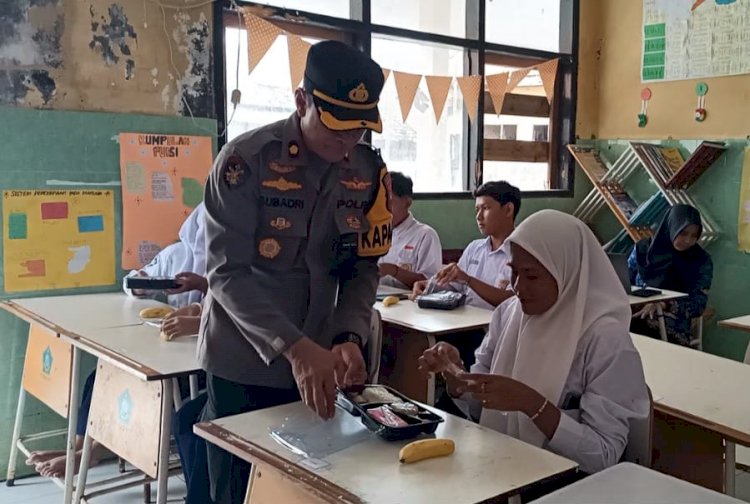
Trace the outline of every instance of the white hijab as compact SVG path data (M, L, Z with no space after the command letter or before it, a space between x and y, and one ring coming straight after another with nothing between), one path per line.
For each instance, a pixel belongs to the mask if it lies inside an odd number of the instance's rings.
M525 219L507 240L523 248L537 259L553 275L558 287L558 300L548 311L540 315L527 315L523 313L520 301L515 297L500 306L495 316L501 316L500 332L489 373L511 377L537 390L555 406L559 405L563 388L568 378L579 340L597 322L606 318L621 323L626 330L629 325L631 314L627 297L608 258L590 229L581 221L569 215L553 210L542 210ZM545 441L545 435L521 412L510 412L506 415L496 410L484 409L480 418L481 424L540 447Z
M179 239L186 249L182 263L174 265L178 268L172 273L191 272L202 276L206 276L206 253L205 230L205 207L203 203L199 203L187 218L181 227L179 233ZM180 297L180 306L185 306L189 304L199 302L202 298L202 293L198 291L189 292L176 295Z

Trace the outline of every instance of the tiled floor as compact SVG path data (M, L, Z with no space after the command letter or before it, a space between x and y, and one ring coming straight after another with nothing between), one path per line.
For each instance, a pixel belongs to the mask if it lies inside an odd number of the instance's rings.
M0 504L55 504L61 501L63 496L62 490L46 478L37 477L16 480L14 487L6 487L4 483L0 483ZM133 488L102 496L91 500L92 504L143 504L143 486L133 487ZM174 476L169 479L169 491L168 502L182 504L185 493L185 485L181 476ZM107 477L116 476L118 472L117 463L110 463L93 468L89 471L88 480L93 481ZM153 503L156 496L156 483L151 483Z
M54 504L62 500L62 491L52 483L43 478L27 478L16 481L15 487L0 486L0 504ZM92 504L143 504L143 492L142 487L136 487L128 490L100 497L92 500ZM738 471L736 481L736 497L750 503L750 473ZM184 482L181 477L172 477L169 481L169 503L182 503L185 492ZM91 480L118 474L116 464L108 464L92 469L89 474ZM155 484L152 484L152 503L155 496Z

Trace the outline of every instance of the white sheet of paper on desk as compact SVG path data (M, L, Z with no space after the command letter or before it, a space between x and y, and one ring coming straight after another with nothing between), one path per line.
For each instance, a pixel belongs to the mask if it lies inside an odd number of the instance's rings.
M359 420L348 413L337 408L335 417L328 421L324 421L311 411L285 418L280 426L270 429L269 435L277 442L292 452L310 459L323 459L332 454L355 445L371 437L373 434L364 427Z

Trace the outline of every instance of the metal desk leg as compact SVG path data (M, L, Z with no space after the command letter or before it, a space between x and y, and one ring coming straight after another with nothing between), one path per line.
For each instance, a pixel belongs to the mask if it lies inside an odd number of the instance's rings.
M436 382L434 373L429 373L427 380L427 399L426 403L431 406L435 405ZM428 333L426 336L428 344L428 348L432 348L436 344L436 340L434 336Z
M735 490L736 456L736 448L735 443L725 439L725 461L724 459L725 467L724 466L725 474L725 487L724 492L730 496L735 496Z
M169 461L171 430L173 383L171 379L162 380L162 385L161 406L162 410L161 414L160 437L158 467L157 476L158 480L157 491L157 504L166 504L167 500L168 486Z
M199 386L198 375L194 374L189 375L190 395L191 400L197 398L199 391Z
M10 449L9 465L8 465L6 481L6 486L13 486L15 477L17 457L19 451L18 444L21 433L23 421L23 415L25 404L26 392L22 383L20 387L19 397L16 414Z
M657 302L656 309L658 320L660 334L662 341L668 342L666 327L663 311L661 307Z
M73 487L75 467L76 439L76 430L78 418L80 357L81 353L80 349L75 344L72 348L72 370L69 403L68 425L66 455L65 478L64 499L62 504L71 504L73 496Z
M88 471L90 463L90 458L93 440L93 439L88 433L88 426L87 428L83 446L83 450L80 465L74 500L74 504L79 504L84 494L86 485Z

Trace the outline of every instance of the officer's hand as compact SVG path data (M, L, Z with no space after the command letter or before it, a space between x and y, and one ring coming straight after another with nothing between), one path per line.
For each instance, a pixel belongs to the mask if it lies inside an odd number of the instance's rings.
M208 288L208 283L206 278L200 275L190 272L182 272L175 275L175 279L179 285L177 288L168 290L168 294L175 294L197 290L205 294Z
M323 348L307 337L303 337L287 349L284 354L291 364L293 374L303 401L309 407L325 420L333 417L335 412L336 384L335 378L337 374L345 375L346 367L340 355Z
M413 287L412 292L409 297L412 300L419 296L423 294L428 284L428 280L421 280L414 283Z
M358 385L363 385L367 378L367 374L366 367L361 349L355 343L347 342L333 347L332 351L336 354L340 356L345 365L345 373L336 375L336 383L339 388L346 390Z
M464 271L460 269L456 263L451 263L436 274L436 280L438 285L443 286L453 282L469 283L469 276Z

